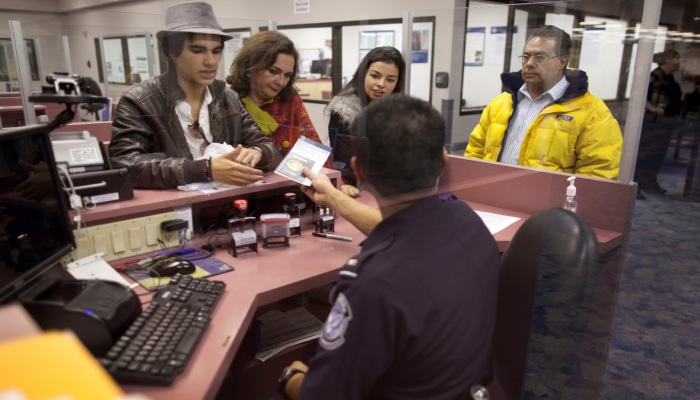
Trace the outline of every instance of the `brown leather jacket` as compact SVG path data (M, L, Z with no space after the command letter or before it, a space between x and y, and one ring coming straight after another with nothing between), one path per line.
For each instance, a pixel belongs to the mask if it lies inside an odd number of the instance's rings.
M205 160L193 161L179 120L175 112L176 101L185 98L185 93L177 84L175 74L165 73L131 87L120 99L113 122L112 136L109 146L109 155L113 168L128 167L135 187L155 189L173 188L190 183L208 181ZM233 146L256 147L262 151L262 157L256 168L266 171L274 169L283 157L268 137L264 135L242 105L237 93L227 88L223 81L216 80L209 87L213 100L209 107L211 130L215 142L225 142Z

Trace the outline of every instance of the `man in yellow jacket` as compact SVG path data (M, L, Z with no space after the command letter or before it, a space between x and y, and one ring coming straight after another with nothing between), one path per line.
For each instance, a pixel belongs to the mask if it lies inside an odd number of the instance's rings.
M589 92L586 72L567 69L572 40L567 33L556 27L548 25L534 31L528 40L521 56L522 68L521 72L503 73L501 77L505 91L491 101L482 113L479 123L472 132L464 155L468 157L609 179L616 179L618 175L622 145L622 136L619 125L604 102Z

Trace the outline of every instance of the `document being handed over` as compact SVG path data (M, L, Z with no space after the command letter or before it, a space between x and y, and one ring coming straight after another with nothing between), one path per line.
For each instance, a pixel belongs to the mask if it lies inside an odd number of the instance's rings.
M312 172L317 173L320 171L330 154L331 148L320 143L303 136L301 136L279 165L274 172L307 186L311 186L311 181L303 175L303 168L308 167Z

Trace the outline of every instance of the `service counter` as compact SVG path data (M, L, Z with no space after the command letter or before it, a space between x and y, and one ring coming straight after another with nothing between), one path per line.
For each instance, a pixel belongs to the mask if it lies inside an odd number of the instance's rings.
M302 219L302 237L290 238L290 247L260 249L259 253L235 258L224 249L218 249L213 256L233 266L235 270L213 277L227 283L227 289L216 309L210 326L184 373L169 387L122 386L127 393L142 393L153 399L215 399L258 308L336 281L338 271L348 258L359 252L364 235L340 216L336 216L335 230L338 234L351 237L351 242L312 237L313 226L308 215ZM520 220L494 235L500 250L504 250L519 227L529 216L543 209L561 206L569 175L454 157L450 157L450 161L440 181L439 189L441 193L451 192L476 210L518 217ZM615 182L579 177L576 181L580 203L578 212L593 228L600 244L601 272L597 282L596 299L599 313L594 332L599 335L589 348L592 359L589 375L603 374L623 254L628 235L636 187ZM236 198L281 193L297 184L274 174L265 174L264 184L206 195L198 192L137 190L133 200L100 205L97 210L84 210L83 219L89 225L136 217L190 206L195 210L202 210ZM364 191L358 200L366 204L375 205L373 197ZM339 182L339 171L323 169L323 173Z

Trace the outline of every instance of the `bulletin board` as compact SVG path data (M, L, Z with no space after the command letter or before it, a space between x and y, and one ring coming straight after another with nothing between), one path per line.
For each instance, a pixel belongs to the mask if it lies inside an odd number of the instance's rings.
M359 50L358 65L366 54L371 50L377 47L384 46L390 46L395 47L395 31L391 30L368 30L359 32Z
M626 21L597 17L586 16L582 34L580 56L578 68L586 72L588 76L589 90L592 94L604 100L616 100L620 74L611 72L610 66L617 66L622 64L624 46L627 29Z
M465 40L464 66L481 66L484 62L485 36L486 27L472 27L467 29Z

